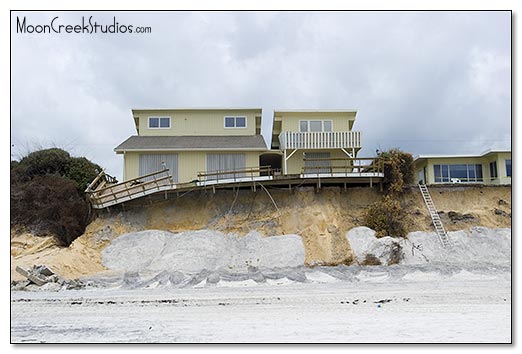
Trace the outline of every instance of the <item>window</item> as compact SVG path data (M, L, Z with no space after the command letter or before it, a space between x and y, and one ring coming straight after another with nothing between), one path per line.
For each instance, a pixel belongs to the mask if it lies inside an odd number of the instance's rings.
M327 120L323 122L323 130L327 132L331 132L332 130L332 121L328 120Z
M225 128L246 128L246 117L244 116L227 116L225 117L224 118L224 124Z
M149 117L148 120L149 128L158 129L169 129L171 124L171 118L169 117Z
M489 165L490 169L490 175L491 179L494 179L498 177L497 168L497 166L496 161L491 161Z
M482 164L448 164L446 165L434 165L434 175L436 183L447 183L452 182L452 179L457 179L463 182L480 182L483 180L482 169Z
M310 121L309 124L309 130L312 132L318 132L322 131L322 121Z
M451 178L456 178L462 181L467 181L468 179L468 174L467 165L463 164L455 164L453 165L449 165L450 174Z
M505 159L506 169L506 175L507 177L511 177L512 166L511 165L511 159L507 159L506 161Z
M449 176L448 165L434 165L434 172L435 182L438 183L449 182Z
M331 120L300 120L299 123L299 131L302 132L331 132L333 129L333 124Z
M236 127L240 127L242 128L246 127L246 117L236 117Z
M225 127L227 128L231 128L235 127L235 117L225 117Z

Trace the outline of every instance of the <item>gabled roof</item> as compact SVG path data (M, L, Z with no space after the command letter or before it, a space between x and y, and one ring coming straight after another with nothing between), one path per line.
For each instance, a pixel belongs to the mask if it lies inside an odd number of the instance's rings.
M263 137L260 135L255 135L251 136L132 136L123 142L113 150L118 153L126 151L178 151L189 150L193 151L212 150L247 150L260 151L267 150Z

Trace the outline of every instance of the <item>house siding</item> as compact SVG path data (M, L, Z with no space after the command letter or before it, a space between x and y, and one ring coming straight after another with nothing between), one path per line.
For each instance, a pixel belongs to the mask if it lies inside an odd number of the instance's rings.
M217 154L218 153L229 154L233 152L229 151L213 151L178 151L176 152L160 151L155 152L158 154L165 154L174 153L178 155L178 183L184 183L189 182L197 178L197 172L206 171L207 167L207 153ZM125 152L124 167L125 174L124 179L127 180L134 178L139 177L139 160L140 152ZM254 151L237 151L237 153L241 153L245 155L245 164L247 168L259 166L259 158L260 152ZM151 152L146 152L146 154L151 154Z
M153 111L141 111L132 113L139 119L139 135L144 136L203 136L226 135L256 135L256 116L261 116L261 111L248 110L242 111L225 111L183 111L155 110ZM161 117L171 117L170 129L148 129L148 117ZM246 128L224 128L224 116L246 116Z
M299 120L332 120L332 131L348 131L352 130L353 123L355 119L355 113L323 113L319 112L315 113L304 112L276 113L276 119L281 119L281 131L299 131Z

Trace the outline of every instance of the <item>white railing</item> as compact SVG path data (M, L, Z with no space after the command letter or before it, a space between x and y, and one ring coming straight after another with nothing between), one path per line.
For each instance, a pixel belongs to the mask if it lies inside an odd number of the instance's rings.
M279 136L280 146L281 150L288 149L316 149L349 148L361 148L361 132L357 131L324 132L300 132L284 131Z

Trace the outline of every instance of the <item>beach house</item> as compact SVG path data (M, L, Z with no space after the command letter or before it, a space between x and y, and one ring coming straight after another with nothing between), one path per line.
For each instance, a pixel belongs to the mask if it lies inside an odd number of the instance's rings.
M261 109L253 108L220 108L178 109L132 109L132 115L137 135L131 136L114 149L117 154L122 154L124 158L124 180L128 180L149 174L167 168L174 183L185 183L195 180L200 172L239 170L258 167L260 154L268 149L261 135Z
M490 185L511 185L511 179L512 169L511 150L488 150L481 154L473 155L419 155L414 158L416 183L431 185L435 184L476 183Z

